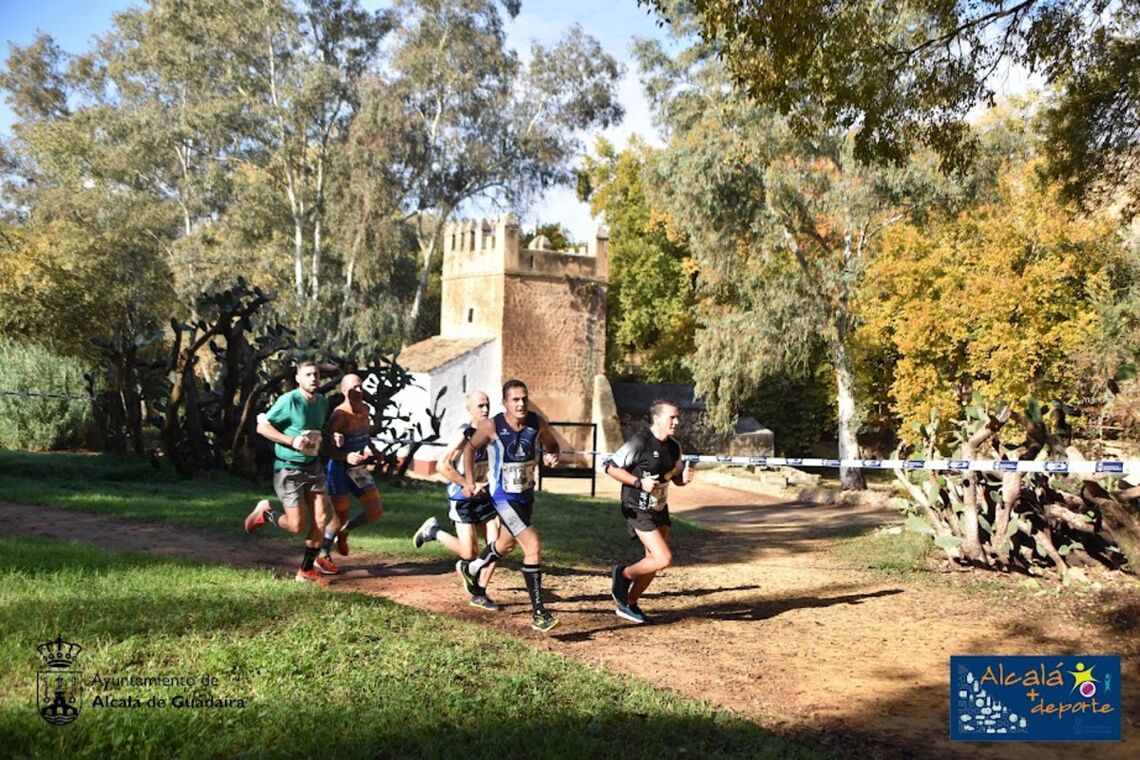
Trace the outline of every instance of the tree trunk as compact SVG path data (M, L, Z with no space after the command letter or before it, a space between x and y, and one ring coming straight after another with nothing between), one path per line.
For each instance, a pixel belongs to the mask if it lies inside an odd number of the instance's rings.
M266 26L266 38L268 53L270 97L275 110L279 145L286 183L286 191L289 202L294 229L294 280L296 298L300 301L304 298L303 259L303 226L305 213L304 202L300 194L299 181L290 151L290 143L284 121L283 107L277 89L277 80L276 55L273 43L273 29Z
M295 294L299 302L304 296L303 259L303 219L302 215L298 213L294 204L293 220L294 226L294 266ZM293 194L290 190L290 197L293 198Z
M841 339L833 342L832 355L837 391L838 445L838 455L841 460L858 458L859 452L854 426L855 415L854 378L846 348ZM866 488L866 482L861 469L851 468L841 468L840 473L841 488L861 491Z
M317 158L316 183L313 208L313 247L311 263L310 286L310 296L313 301L319 300L320 267L322 251L322 223L324 208L324 161L323 154L324 148L322 144L321 153Z
M423 258L420 275L415 296L410 310L408 328L409 334L413 331L417 322L422 306L429 280L432 259L437 235L433 233L426 246L421 239L421 253Z

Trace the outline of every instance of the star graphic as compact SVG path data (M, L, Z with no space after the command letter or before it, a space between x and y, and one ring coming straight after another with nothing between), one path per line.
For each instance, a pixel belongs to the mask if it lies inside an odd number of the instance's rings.
M1086 670L1083 663L1078 662L1076 666L1076 671L1069 671L1070 675L1074 675L1074 683L1071 692L1076 690L1082 683L1089 682L1096 683L1097 679L1093 676L1092 672L1093 668L1091 667Z

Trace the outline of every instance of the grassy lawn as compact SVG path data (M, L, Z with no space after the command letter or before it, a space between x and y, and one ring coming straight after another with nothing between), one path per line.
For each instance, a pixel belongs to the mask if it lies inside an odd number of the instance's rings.
M823 757L822 751L789 744L747 721L632 679L582 665L483 629L365 595L334 593L273 579L268 572L241 571L40 539L0 537L0 607L6 616L0 640L0 725L4 756L87 757L400 757L658 757L662 756ZM36 673L45 669L35 646L59 635L84 647L73 669L82 672L81 712L73 724L48 726L35 712ZM103 685L116 678L211 677L210 686ZM228 706L169 707L177 695L209 697ZM95 697L138 700L139 706L95 707ZM212 484L203 506L224 499L222 484ZM120 493L104 502L125 508ZM167 707L146 705L151 698L167 700Z
M259 499L274 497L268 475L262 485L219 473L185 481L168 469L156 469L142 459L106 455L46 454L0 451L0 498L25 504L58 506L139 519L145 519L235 535L241 532L244 518ZM536 500L535 521L544 538L544 563L565 565L578 564L604 566L619 558L630 556L631 548L616 500L539 493ZM353 549L396 558L454 559L441 546L430 543L417 553L409 539L424 519L433 515L449 526L443 484L409 481L403 484L379 482L385 514L379 522L352 532ZM257 540L283 541L295 546L297 539L278 530L264 529ZM674 516L674 535L680 540L700 529ZM361 507L353 500L350 514L355 514Z
M878 571L915 580L929 575L928 564L939 551L933 544L929 536L903 530L871 530L857 536L833 543L833 551L837 557L854 568Z

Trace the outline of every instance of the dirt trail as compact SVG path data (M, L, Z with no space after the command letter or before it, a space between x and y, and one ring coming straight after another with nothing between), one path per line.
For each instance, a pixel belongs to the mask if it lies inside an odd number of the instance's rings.
M614 616L606 573L595 568L550 568L546 585L562 625L546 638L532 632L520 574L508 568L495 576L495 597L504 609L490 614L465 606L452 566L439 562L390 562L374 556L349 556L331 588L367 592L527 638L537 646L594 665L630 673L659 685L727 707L783 734L829 737L839 751L849 755L915 757L1125 758L1140 755L1136 734L1140 721L1140 595L1134 581L1117 575L1098 576L1105 592L1032 595L1010 582L1008 594L962 593L965 574L933 575L920 584L842 567L827 551L828 543L846 532L898 520L890 510L786 503L769 497L696 484L671 494L673 508L712 530L675 548L676 564L657 579L642 604L655 622L634 627ZM953 654L1031 654L1042 653L1118 653L1123 656L1124 743L1118 744L1051 744L965 745L948 742L949 657ZM0 530L247 567L270 567L288 573L280 547L240 535L228 538L84 513L0 502Z

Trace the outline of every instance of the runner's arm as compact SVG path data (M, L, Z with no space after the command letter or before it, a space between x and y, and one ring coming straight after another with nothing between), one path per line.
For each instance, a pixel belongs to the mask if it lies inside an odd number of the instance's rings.
M606 474L624 485L649 493L653 490L655 479L650 476L639 478L628 469L636 460L634 442L625 443L610 457L603 462L603 467Z
M340 424L342 416L335 408L327 420L322 441L322 455L340 462L347 462L347 454L341 450L343 443L336 443L337 434L343 434ZM343 442L343 435L341 437Z
M692 465L688 460L684 460L682 451L679 444L676 444L676 460L678 464L674 469L672 481L675 485L682 486L686 485L692 481L694 475L694 471Z
M537 415L539 420L539 439L543 449L543 463L548 467L555 467L558 465L560 456L559 449L559 443L551 427L543 415Z
M447 480L464 489L465 495L470 496L466 492L467 484L463 477L454 466L456 459L462 455L467 441L463 431L459 431L451 438L446 449L437 462L439 471Z
M479 490L474 481L474 459L475 451L489 444L494 434L494 423L489 419L483 419L474 427L464 431L463 435L466 440L465 444L462 448L462 453L464 460L464 468L463 481L464 493L470 496L476 494Z
M278 430L268 419L265 415L259 415L256 430L258 434L274 443L300 451L303 447L302 436L290 436ZM302 445L297 445L299 441Z

